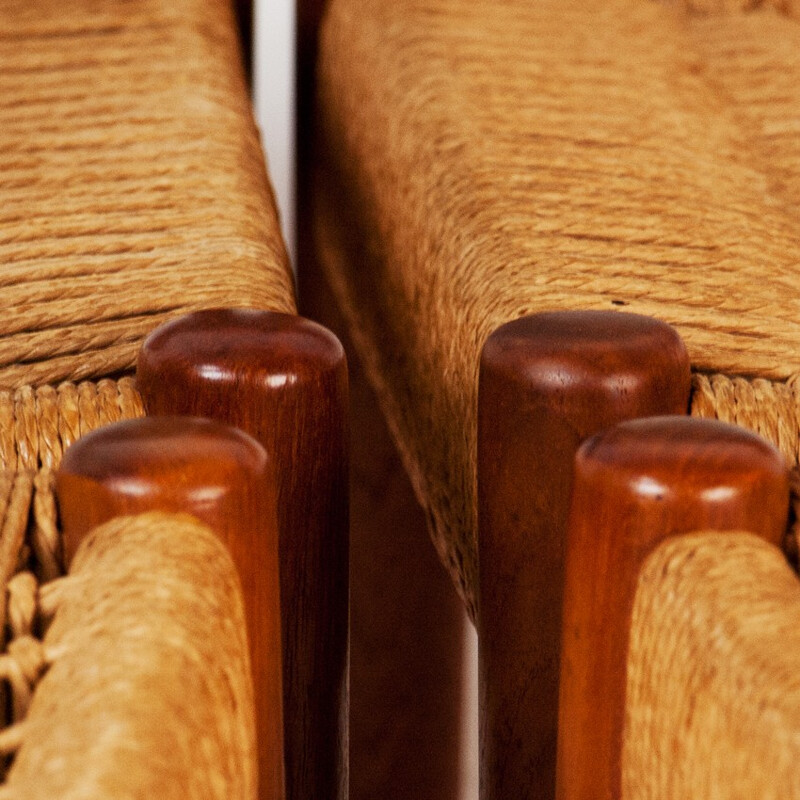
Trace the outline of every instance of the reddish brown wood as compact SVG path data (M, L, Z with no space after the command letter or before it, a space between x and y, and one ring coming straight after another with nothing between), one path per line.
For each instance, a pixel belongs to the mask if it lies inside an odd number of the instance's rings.
M124 421L100 428L82 437L66 451L56 482L67 563L89 530L115 516L153 510L190 513L209 525L229 547L241 579L246 610L255 693L259 758L260 797L270 800L284 798L281 653L277 515L274 470L263 447L245 433L220 423L199 419L161 417Z
M416 500L373 394L349 357L351 385L351 418L358 421L358 432L352 443L351 545L350 800L457 800L464 795L458 791L465 612L427 534L425 515Z
M251 310L211 310L187 315L161 327L145 341L138 362L137 381L148 414L183 414L207 416L234 424L254 436L274 459L277 474L284 665L284 704L287 798L344 798L346 790L346 744L348 593L347 483L346 441L347 372L344 353L336 337L321 326L296 316Z
M576 455L574 491L569 521L565 583L557 796L562 800L591 800L620 797L621 755L628 633L637 577L642 560L667 536L699 530L749 530L778 546L786 529L789 492L787 470L782 456L770 445L749 431L713 421L684 418L657 418L623 423L585 442Z
M657 413L685 413L689 403L690 372L687 354L681 340L669 326L642 316L608 312L552 312L526 317L500 327L485 344L480 370L478 467L479 487L479 642L481 757L481 795L484 800L506 800L510 798L550 798L554 796L561 612L565 528L575 450L586 437L622 419Z
M350 692L349 717L349 800L457 800L466 796L460 774L461 734L464 719L463 680L466 628L465 610L436 554L426 528L426 518L415 497L375 397L348 337L347 328L315 257L314 248L298 248L301 312L335 332L344 346L348 362L350 401L349 417L358 426L350 442Z

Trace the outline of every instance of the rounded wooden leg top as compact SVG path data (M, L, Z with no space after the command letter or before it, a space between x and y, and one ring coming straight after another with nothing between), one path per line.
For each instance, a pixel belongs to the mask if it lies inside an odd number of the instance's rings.
M241 428L261 442L276 465L280 543L287 796L292 800L305 800L310 797L344 798L346 787L346 694L348 566L347 511L347 372L344 352L337 338L324 327L296 316L255 310L203 310L166 323L147 338L140 353L136 380L148 414L188 414L216 418Z
M689 404L690 370L686 349L673 328L647 317L611 312L552 312L526 317L502 326L487 341L481 359L478 436L480 606L478 620L480 649L481 791L483 800L505 800L512 797L552 798L555 790L556 739L565 529L575 450L586 437L621 420L644 415L686 413Z
M719 422L686 418L666 417L625 422L592 438L579 449L575 461L574 489L568 527L564 605L558 767L558 797L562 800L593 800L600 797L619 797L628 633L639 567L655 546L667 536L699 530L749 530L778 546L787 526L789 488L787 468L780 453L754 433Z
M241 579L246 609L255 694L260 771L260 797L278 800L283 797L283 754L281 648L276 501L273 468L263 447L246 433L222 424L203 419L160 417L125 421L102 427L82 437L67 450L55 480L67 563L88 531L113 517L153 510L190 513L208 525L228 546Z
M322 326L297 316L249 309L221 309L196 312L180 317L159 327L144 342L138 358L136 381L148 414L205 414L241 428L263 443L276 439L274 429L278 422L271 416L287 404L287 395L315 392L333 394L342 393L341 382L347 383L344 352L337 338Z

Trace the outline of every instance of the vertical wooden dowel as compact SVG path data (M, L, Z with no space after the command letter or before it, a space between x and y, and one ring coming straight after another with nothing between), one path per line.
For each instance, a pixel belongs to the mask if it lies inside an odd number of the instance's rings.
M479 658L481 755L480 776L482 800L533 798L551 800L554 795L565 531L575 450L585 438L622 419L659 413L687 413L691 373L686 351L676 332L666 324L638 315L591 311L541 313L503 325L486 341L480 366L478 440L479 552Z
M88 532L113 517L152 510L189 513L206 523L227 544L240 576L245 603L255 692L257 745L259 761L259 796L265 800L282 800L284 793L282 701L282 673L276 493L273 467L263 447L249 435L223 424L203 419L160 417L124 421L100 428L79 439L67 450L55 480L67 564Z
M242 428L263 444L277 468L284 673L284 705L287 797L291 800L345 800L347 781L346 747L348 594L347 447L347 372L344 351L335 336L317 324L296 316L253 310L216 310L193 313L166 324L147 337L140 354L136 380L148 414L186 414L212 417Z
M302 232L304 222L309 230L299 236L299 291L301 311L337 333L347 353L350 401L349 415L358 427L350 441L350 621L349 800L457 800L465 794L460 774L463 720L465 611L429 539L424 511L420 508L371 388L347 335L346 326L315 257L308 213L297 218ZM314 30L302 20L322 11L321 2L300 4L300 48L312 46ZM313 73L313 58L305 63L306 79ZM313 192L312 182L306 181L305 190Z
M621 755L624 715L628 635L637 577L644 558L667 536L699 530L747 530L779 545L787 526L789 490L787 470L782 456L770 445L751 432L715 421L665 417L625 422L588 440L578 451L575 462L574 490L568 526L564 602L557 796L561 800L592 800L621 797Z

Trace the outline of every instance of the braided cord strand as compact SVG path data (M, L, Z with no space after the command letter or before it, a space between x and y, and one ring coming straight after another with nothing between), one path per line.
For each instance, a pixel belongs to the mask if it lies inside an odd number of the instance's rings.
M53 597L63 569L54 487L54 475L66 450L77 438L98 427L119 420L140 417L145 413L132 377L124 377L118 380L104 379L98 382L64 383L57 386L21 387L14 391L0 391L0 622L6 634L3 641L4 651L0 658L0 681L12 715L4 723L12 725L0 732L0 755L12 755L24 739L24 718L38 679L44 673L48 660L39 640L53 609L43 615L40 609L40 593L44 586Z

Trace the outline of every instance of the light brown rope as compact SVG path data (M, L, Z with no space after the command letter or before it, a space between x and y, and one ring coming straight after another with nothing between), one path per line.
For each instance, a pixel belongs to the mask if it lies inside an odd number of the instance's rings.
M26 384L15 391L0 391L0 470L20 470L57 469L66 448L82 435L103 425L116 421L140 416L144 413L141 400L132 378L125 377L117 381L106 379L78 384L65 382L56 387L48 385L34 388Z
M238 577L227 550L210 530L188 516L152 514L116 519L94 530L80 546L68 576L48 586L58 595L56 605L41 615L54 615L42 643L23 631L35 626L37 605L31 576L17 577L13 592L18 635L0 661L0 676L11 685L16 717L25 721L7 731L0 748L17 751L7 782L0 790L1 798L112 797L122 800L142 797L253 800L257 796L254 715L243 607Z
M786 383L776 383L761 379L748 380L716 374L712 375L694 374L691 413L695 417L715 419L747 428L759 434L778 448L784 456L791 470L791 498L790 523L784 542L784 551L796 569L800 564L800 470L798 466L800 459L800 381L796 375Z
M48 580L60 573L60 545L58 536L53 483L53 474L60 464L63 453L77 438L109 422L142 416L144 412L140 397L131 378L126 377L116 381L105 379L97 383L85 382L78 385L66 382L55 388L46 386L35 389L25 386L13 393L0 393L0 405L5 400L13 409L13 428L16 438L6 437L4 469L13 469L13 464L32 476L32 490L17 523L23 529L30 523L30 547L35 555L38 573L42 580Z
M142 415L141 402L130 380L29 386L119 373L132 367L141 339L163 320L194 308L252 306L294 312L294 290L239 61L235 27L227 0L160 0L78 3L67 14L57 0L0 0L0 290L4 299L0 326L0 621L12 638L0 657L0 687L8 690L14 725L0 732L0 753L13 753L29 734L36 748L23 749L14 769L22 786L0 790L0 796L67 796L62 785L41 780L71 747L83 748L90 783L98 779L109 759L98 753L96 763L86 755L98 744L91 735L78 742L51 739L50 757L38 743L44 733L60 736L49 712L25 718L36 681L53 660L53 645L35 638L47 627L44 609L69 584L55 578L61 573L53 473L67 447L83 434L109 422ZM221 606L208 606L227 577L201 575L190 548L178 572L207 593L193 599L186 596L184 627L201 643L189 654L195 668L201 660L218 665L205 642L215 639L214 625L228 625L218 639L230 671L212 676L172 731L178 742L161 735L161 752L150 754L149 765L139 743L158 744L158 735L136 739L115 769L126 781L140 777L136 796L252 797L254 775L238 769L244 755L252 767L252 733L239 717L252 711L246 676L233 673L244 664L241 640L226 648L242 631L241 619L230 620ZM126 670L136 660L143 680L137 705L148 710L151 729L175 718L175 703L158 693L170 671L136 639L118 661ZM138 559L145 574L125 576L124 587L112 586L97 602L95 634L125 611L121 598L138 578L152 596L164 596L165 585ZM139 610L137 621L151 621L160 634L180 636L170 627L173 597ZM95 673L91 640L77 647L89 661L67 682L64 696ZM135 557L98 573L98 580L137 569ZM92 629L92 609L74 613L78 633ZM96 795L129 797L110 777ZM162 785L151 785L176 764L183 771ZM68 764L65 775L81 783L80 770ZM121 655L107 644L93 655ZM148 670L161 670L153 692ZM155 537L159 557L171 549ZM47 697L46 678L35 695ZM216 705L207 697L215 679ZM173 697L185 698L173 679ZM131 670L117 684L130 685Z
M800 87L800 28L764 1L752 14L725 12L722 19L684 11L681 3L634 0L512 0L499 4L466 3L461 0L332 0L321 33L318 116L322 145L315 189L315 226L322 262L431 524L436 547L473 613L476 573L475 430L479 352L490 331L520 315L551 309L621 309L659 318L678 327L697 370L785 381L800 370L800 309L796 299L800 181L797 117ZM773 441L794 450L797 427L788 430L779 419ZM754 381L751 391L769 390Z
M143 416L143 406L132 378L126 377L116 381L105 379L97 383L64 383L56 387L22 387L14 392L0 392L0 539L0 626L5 622L5 587L9 580L21 568L29 564L41 581L48 582L62 573L61 556L53 476L67 447L83 434L109 422Z
M60 536L52 480L66 447L83 434L116 420L142 416L142 402L130 377L115 381L39 387L0 393L0 459L0 623L11 637L0 655L0 688L10 710L9 726L0 730L0 754L15 757L9 781L0 791L0 798L63 796L67 786L77 787L82 796L179 796L254 797L252 707L243 619L228 620L222 607L202 608L213 599L214 586L231 579L229 557L223 570L218 557L203 550L203 535L164 527L162 519L141 524L122 544L113 544L122 523L89 539L73 563L80 576L89 561L90 583L74 587L76 578L62 579ZM187 564L170 563L169 570L185 573L184 599L174 597L162 564L150 564L151 555L136 556L136 548L158 550L157 559L188 560ZM117 739L74 724L76 713L82 720L119 718ZM41 640L56 612L72 602L72 611L58 617L65 636L79 639L68 646L52 630ZM119 698L116 685L134 685L138 673L148 700ZM186 657L183 667L171 648L180 635L191 635ZM132 624L134 633L126 652L108 642L108 637L123 636ZM91 751L97 768L65 762L71 752L85 760ZM53 664L65 671L51 686L42 675L54 675ZM134 775L119 767L136 753ZM141 624L151 625L150 645L141 640ZM141 592L138 610L126 591ZM93 685L81 687L76 671ZM185 696L187 679L196 698ZM170 720L169 730L162 729L163 717ZM163 714L152 711L163 702ZM199 752L195 742L207 742Z
M621 800L684 800L688 798L787 800L800 798L800 642L800 584L778 550L749 534L708 534L683 536L666 541L650 555L640 572L630 631Z
M226 0L140 0L74 4L66 17L60 0L0 0L0 290L3 300L0 340L0 388L114 374L132 367L141 339L165 319L196 308L251 306L293 313L295 307L292 280L241 68L236 29Z
M759 434L778 448L786 459L789 467L797 467L800 456L800 385L796 377L785 383L778 383L760 379L750 380L716 374L712 375L694 374L691 414L698 417L715 419L747 428Z

